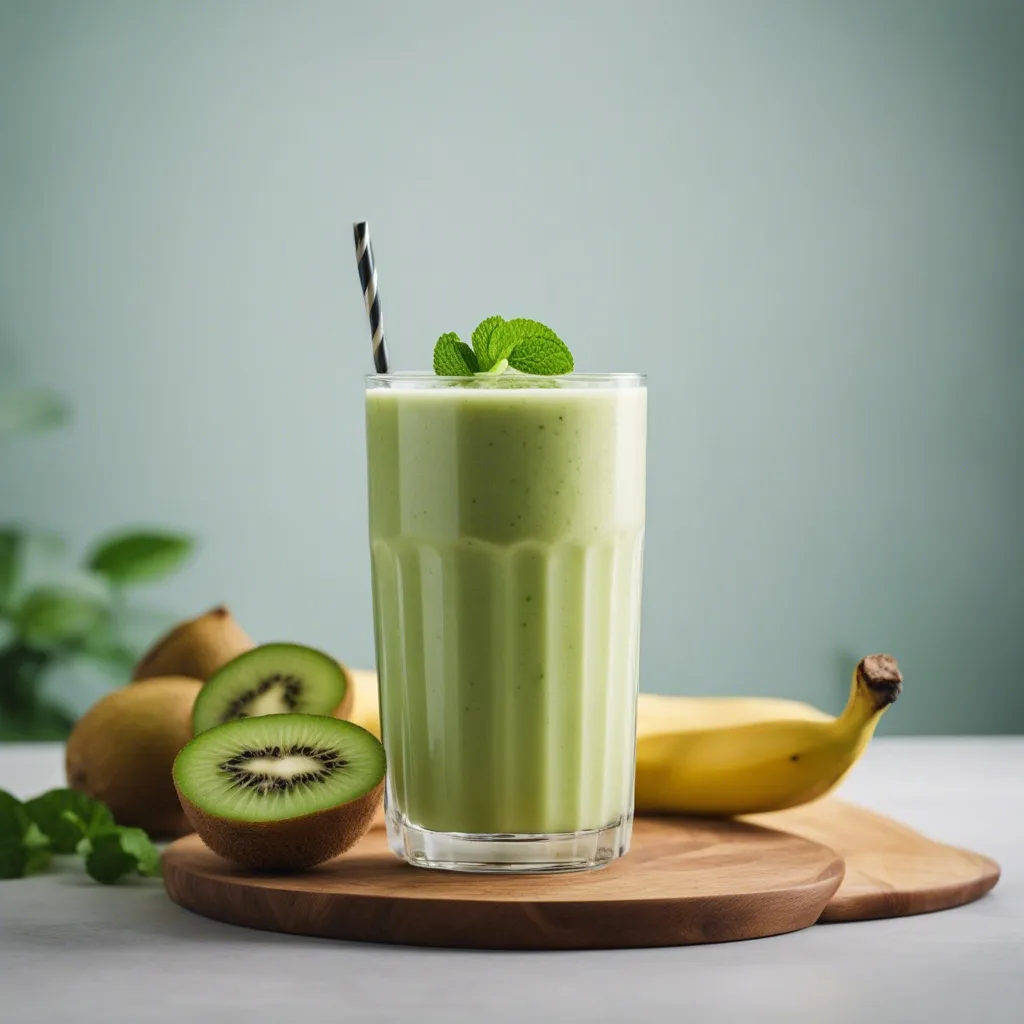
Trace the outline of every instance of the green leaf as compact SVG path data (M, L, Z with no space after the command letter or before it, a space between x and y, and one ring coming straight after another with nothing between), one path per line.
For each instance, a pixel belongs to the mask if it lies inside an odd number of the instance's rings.
M19 878L28 873L45 867L49 860L49 842L31 820L23 804L10 793L0 790L0 879Z
M473 332L472 337L473 349L477 357L480 370L489 371L497 361L493 354L491 340L496 328L505 321L500 315L494 315L481 322Z
M458 335L452 332L441 336L436 343L433 358L433 368L436 375L443 376L470 376L479 371L479 363L476 355L470 347L459 340Z
M21 533L11 528L0 530L0 608L5 608L16 587L19 573L19 555L22 538Z
M119 828L121 848L135 858L137 872L146 877L157 877L160 873L160 856L159 852L145 831L139 828L127 827Z
M525 321L517 320L504 321L496 326L491 335L490 342L490 349L494 371L499 373L498 366L502 364L507 368L509 358L516 347L524 339L519 325Z
M114 820L110 811L103 803L71 789L54 789L25 803L25 809L32 822L49 838L54 852L60 854L72 854L81 838L114 828Z
M0 790L0 838L6 838L15 837L20 841L29 828L31 821L22 802L5 790Z
M29 851L20 837L0 837L0 879L10 879L23 877L27 873L29 858Z
M23 844L28 852L25 867L25 874L41 871L49 865L52 858L52 852L50 840L38 827L35 823L31 823L23 838Z
M114 884L125 875L135 872L137 864L136 859L133 855L122 848L120 835L115 830L101 835L90 841L91 847L85 859L86 872L94 879L104 884Z
M80 638L88 633L103 613L106 603L96 595L85 594L66 586L40 587L29 593L15 610L13 624L18 635L32 646L45 647Z
M159 854L144 831L140 829L119 827L113 830L103 832L89 840L89 847L85 861L86 870L91 877L104 884L113 884L126 875L136 873L149 876L159 875Z
M124 584L159 579L177 570L192 552L194 545L193 539L185 535L159 532L137 532L112 536L99 545L88 560L88 568L117 584Z
M25 389L0 393L0 440L19 435L32 433L54 428L66 422L70 411L68 405L62 397L50 391Z
M535 321L525 320L510 321L519 339L507 358L512 367L525 373L549 376L571 373L574 367L574 360L568 348L551 329Z

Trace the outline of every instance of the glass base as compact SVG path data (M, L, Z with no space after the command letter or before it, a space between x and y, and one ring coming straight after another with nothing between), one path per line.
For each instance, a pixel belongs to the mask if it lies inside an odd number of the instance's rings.
M561 873L599 869L628 852L633 816L624 816L603 828L569 833L533 834L477 834L432 831L415 825L389 808L387 814L387 831L390 848L395 854L414 866L442 870L481 873Z

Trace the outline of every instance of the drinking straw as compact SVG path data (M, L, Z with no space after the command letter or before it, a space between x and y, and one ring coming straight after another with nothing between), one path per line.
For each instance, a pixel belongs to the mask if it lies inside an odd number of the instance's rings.
M353 226L357 265L367 314L371 329L374 365L377 373L386 374L389 370L389 362L383 326L381 309L377 285L377 276L372 245L370 240L367 222L355 222Z

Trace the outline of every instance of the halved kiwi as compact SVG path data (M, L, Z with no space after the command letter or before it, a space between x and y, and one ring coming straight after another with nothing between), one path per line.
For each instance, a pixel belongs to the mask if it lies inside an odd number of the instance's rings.
M379 741L362 728L344 720L300 714L284 714L232 721L199 734L182 749L173 766L174 782L185 814L204 842L219 855L250 868L267 870L302 869L329 859L349 848L367 831L382 800L386 757Z
M321 651L295 644L273 643L257 647L235 658L216 672L203 687L193 709L193 733L197 735L210 728L235 719L287 713L345 716L352 703L353 690L344 669L337 661Z

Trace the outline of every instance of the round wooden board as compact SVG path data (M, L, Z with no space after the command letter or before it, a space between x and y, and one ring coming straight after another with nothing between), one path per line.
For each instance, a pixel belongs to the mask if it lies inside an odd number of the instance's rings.
M974 901L989 892L1000 879L1000 865L983 855L933 841L905 825L867 809L835 799L825 799L783 811L747 817L746 821L789 832L829 846L843 858L846 868L843 882L824 910L820 922L843 922L904 916L948 909Z
M181 906L214 919L260 929L349 940L469 948L514 949L570 949L668 946L755 938L802 929L816 922L843 878L843 863L830 848L793 835L740 822L678 819L638 819L629 855L596 872L564 875L503 876L458 874L408 867L389 852L383 832L375 829L347 854L307 873L287 875L245 873L216 856L194 834L174 842L163 854L164 879L169 896Z

